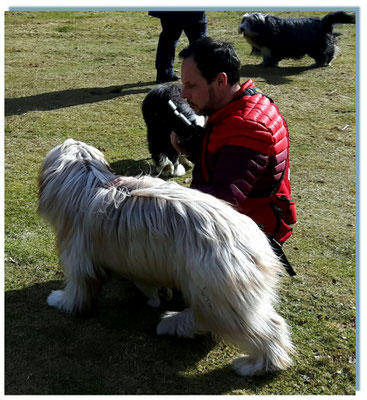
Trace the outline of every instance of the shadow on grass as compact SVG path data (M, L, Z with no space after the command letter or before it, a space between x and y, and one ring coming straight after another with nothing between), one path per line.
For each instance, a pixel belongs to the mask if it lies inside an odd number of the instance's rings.
M131 159L121 160L114 162L110 163L111 168L116 174L126 176L131 176L150 175L154 176L156 173L155 168L151 161L151 158L144 159L136 160Z
M5 116L20 115L32 111L47 111L85 104L94 103L128 95L148 93L152 86L156 84L154 80L147 82L140 82L129 84L119 85L102 88L87 88L73 89L41 94L32 96L5 99ZM283 67L268 68L257 65L248 64L241 67L240 76L246 78L262 77L268 83L276 85L283 84L290 81L289 76L297 75L303 72L314 68L313 66Z
M316 68L312 65L306 66L284 67L264 67L260 65L247 64L242 66L240 72L240 76L246 79L249 78L262 78L268 83L274 85L281 85L290 82L291 80L289 77L298 75L306 71Z
M5 116L20 115L32 111L47 111L84 104L93 103L108 100L118 97L129 95L145 93L149 92L152 85L155 85L155 81L141 82L117 86L113 86L102 88L87 88L73 89L55 92L41 94L32 96L16 98L5 98Z
M200 337L194 340L187 340L168 337L158 337L154 331L162 310L178 310L184 307L179 295L170 302L162 305L160 309L151 309L146 304L146 299L131 282L123 280L112 280L104 286L96 314L88 318L78 318L66 315L55 309L48 307L45 300L50 291L62 287L62 282L55 281L34 285L22 290L5 292L5 393L9 395L60 395L103 394L219 394L241 389L254 393L272 377L249 379L235 376L229 365L219 368L207 373L200 373L195 368L198 362L206 357L215 344L210 337Z

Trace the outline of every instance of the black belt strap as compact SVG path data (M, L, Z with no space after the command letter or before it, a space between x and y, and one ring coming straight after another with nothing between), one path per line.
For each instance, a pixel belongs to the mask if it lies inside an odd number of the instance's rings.
M239 100L243 97L248 95L251 96L255 95L256 94L260 94L266 97L270 100L271 103L275 103L274 102L269 96L267 96L260 91L255 87L251 87L246 89L236 97L230 101L233 102Z
M276 254L280 259L289 275L291 276L295 276L297 274L296 273L289 262L284 252L280 243L276 241L273 237L268 236L272 248Z

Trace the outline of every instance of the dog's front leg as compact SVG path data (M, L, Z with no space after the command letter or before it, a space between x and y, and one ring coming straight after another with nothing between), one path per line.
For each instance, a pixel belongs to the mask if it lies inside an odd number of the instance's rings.
M102 272L98 273L95 269L91 261L88 257L82 258L78 249L71 249L60 254L60 263L63 267L65 275L65 280L66 284L63 290L52 291L47 299L47 303L51 306L59 309L68 313L79 314L91 311L91 310L100 291L103 281L102 276Z
M100 290L101 283L97 281L88 281L90 282L84 281L71 281L66 283L64 290L55 290L51 292L47 299L47 302L49 306L55 307L65 312L75 314L80 314L88 312L92 310L96 297Z
M260 65L264 67L276 67L278 64L280 60L281 59L274 54L272 52L270 49L265 47L261 47L261 55L263 56L263 60L261 64Z

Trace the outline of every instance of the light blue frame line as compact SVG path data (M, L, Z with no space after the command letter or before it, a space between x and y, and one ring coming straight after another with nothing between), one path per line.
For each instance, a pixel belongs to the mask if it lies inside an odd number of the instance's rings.
M188 10L222 11L318 11L333 11L337 10L352 11L356 13L356 163L355 167L356 177L356 200L355 204L356 208L356 267L356 391L360 391L360 359L361 355L360 350L360 283L360 228L361 226L359 218L360 212L360 148L360 82L359 78L360 70L360 7L264 7L230 7L230 10L225 7L59 7L9 7L9 11L126 11L175 10L175 11Z
M230 9L227 7L205 7L201 6L195 7L161 7L157 6L151 7L134 7L130 6L126 7L112 7L114 6L104 7L99 6L93 7L66 7L56 6L54 7L50 6L46 7L36 6L24 7L18 6L20 7L9 7L8 11L149 11L157 10L162 11L193 11L197 10L214 11L334 11L338 10L349 11L353 11L357 13L357 9L359 12L359 7L332 7L328 6L322 7L323 6L314 7L263 7L265 6L257 7L230 7Z

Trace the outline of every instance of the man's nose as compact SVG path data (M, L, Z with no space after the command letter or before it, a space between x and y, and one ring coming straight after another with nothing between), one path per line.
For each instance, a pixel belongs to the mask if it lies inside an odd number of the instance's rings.
M188 97L188 92L185 88L185 87L184 85L182 91L181 96L183 99L187 99Z

